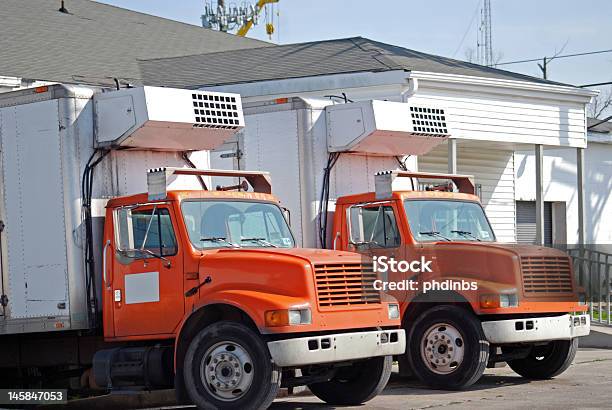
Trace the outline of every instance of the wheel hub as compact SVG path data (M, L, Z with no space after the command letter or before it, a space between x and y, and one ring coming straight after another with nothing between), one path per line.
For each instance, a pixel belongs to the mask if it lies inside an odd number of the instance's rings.
M253 367L251 358L247 351L241 346L232 342L221 342L209 348L204 355L200 368L200 373L203 384L209 392L218 399L225 401L231 401L236 400L241 397L247 392L253 381L254 375Z
M454 327L445 323L440 323L432 326L424 333L421 343L421 356L428 369L437 374L448 374L453 372L461 365L464 355L464 348L463 337L459 331Z

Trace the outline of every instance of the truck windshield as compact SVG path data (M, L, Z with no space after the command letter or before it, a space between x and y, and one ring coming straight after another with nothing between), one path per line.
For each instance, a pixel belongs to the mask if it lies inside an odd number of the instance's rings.
M490 242L495 240L494 234L481 206L475 202L451 200L405 200L404 205L412 235L418 242L466 240L473 241L485 241Z
M192 243L197 249L231 247L276 247L289 248L294 247L294 240L280 208L273 204L260 202L215 200L187 200L182 203L182 214Z

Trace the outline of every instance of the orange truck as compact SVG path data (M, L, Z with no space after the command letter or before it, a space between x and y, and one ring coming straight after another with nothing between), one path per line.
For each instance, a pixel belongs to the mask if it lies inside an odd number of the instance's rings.
M443 142L452 134L453 119L444 108L420 103L373 100L339 103L326 99L294 97L244 103L246 128L213 153L211 160L216 168L239 169L268 169L275 181L275 192L290 210L297 239L304 246L358 252L364 256L364 263L383 262L385 268L391 258L425 268L417 272L380 272L388 287L375 286L393 295L401 304L402 324L407 336L407 352L399 357L401 373L415 375L428 385L440 388L459 389L474 383L483 373L485 367L505 362L520 375L529 378L549 378L563 372L573 360L580 336L588 335L590 325L582 292L575 283L570 259L564 252L538 246L499 243L475 192L473 178L459 175L436 175L403 171L418 168L417 158ZM438 182L427 190L419 189L420 183Z
M265 172L197 170L196 164L208 165L208 152L244 126L239 95L147 87L111 90L57 84L0 95L0 123L2 182L1 213L2 287L0 327L0 359L2 386L65 386L114 390L147 390L175 387L179 398L203 408L267 408L281 387L306 386L323 401L336 404L358 404L369 400L383 389L391 373L391 357L405 351L405 332L400 328L399 305L391 296L362 285L375 279L357 253L298 248L278 199L273 195L269 176ZM242 183L226 186L228 178L240 179Z
M499 243L475 192L473 178L469 176L396 171L378 173L375 177L376 191L337 198L333 227L335 249L355 251L384 262L380 271L386 278L376 286L400 300L403 326L407 333L408 345L405 355L400 356L400 366L405 374L413 374L425 383L434 387L455 389L469 386L480 378L486 367L504 361L521 376L532 379L547 379L564 372L573 361L578 345L578 338L589 334L590 323L583 291L577 287L570 257L562 251L540 246ZM399 178L428 181L447 180L442 184L425 185L425 190L395 191L392 184ZM415 273L392 268L388 262L392 260L430 262L427 268ZM407 281L413 281L414 287L407 286Z

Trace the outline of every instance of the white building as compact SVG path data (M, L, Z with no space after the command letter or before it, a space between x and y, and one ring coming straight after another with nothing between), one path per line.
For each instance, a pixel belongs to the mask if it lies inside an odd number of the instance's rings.
M484 205L499 239L508 242L525 239L517 228L517 200L523 198L535 201L535 186L545 187L546 167L539 174L525 170L523 151L535 152L537 146L545 157L554 152L573 159L582 155L587 144L585 107L595 93L584 89L509 72L426 54L358 37L354 38L180 57L141 62L145 82L185 88L202 88L240 93L246 103L286 97L330 98L340 102L345 97L352 100L378 99L442 105L449 114L453 140L418 158L418 170L436 172L456 172L474 175ZM578 225L579 195L571 199L560 191L555 200L567 203L555 205L568 224L558 224L555 231L559 242L577 242L581 231ZM554 171L552 179L577 191L579 180L575 163ZM552 201L553 194L547 192L548 197L542 196L540 221L544 222L548 206L543 201ZM590 212L586 230L598 224L599 215ZM545 241L544 223L540 223L540 238ZM597 166L595 159L583 163ZM589 177L593 174L589 169L584 176ZM528 196L524 191L532 187ZM555 162L547 158L544 163ZM596 183L589 180L587 186Z

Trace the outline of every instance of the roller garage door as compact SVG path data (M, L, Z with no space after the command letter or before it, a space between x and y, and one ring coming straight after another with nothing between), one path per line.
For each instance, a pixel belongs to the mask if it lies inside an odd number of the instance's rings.
M516 226L517 242L533 244L536 240L536 201L516 201ZM552 202L544 202L544 236L545 244L549 245L552 244Z

